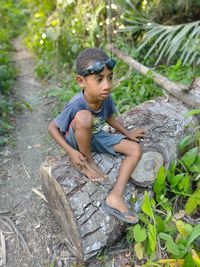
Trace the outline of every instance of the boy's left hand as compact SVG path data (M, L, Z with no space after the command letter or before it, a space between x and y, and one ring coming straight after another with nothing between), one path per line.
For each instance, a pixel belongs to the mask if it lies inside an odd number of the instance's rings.
M145 133L144 129L137 128L139 129L133 129L129 131L128 139L129 138L131 140L138 142L140 142L140 138L144 137Z

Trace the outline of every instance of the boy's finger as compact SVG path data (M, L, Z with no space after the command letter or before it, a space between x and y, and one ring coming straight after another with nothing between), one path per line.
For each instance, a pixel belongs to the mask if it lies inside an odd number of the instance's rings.
M139 137L144 137L145 135L146 134L142 134L142 133L137 136Z
M145 131L141 130L137 132L140 134L145 134Z
M83 157L80 157L80 160L83 165L85 165L86 161L87 162L85 157L81 156Z

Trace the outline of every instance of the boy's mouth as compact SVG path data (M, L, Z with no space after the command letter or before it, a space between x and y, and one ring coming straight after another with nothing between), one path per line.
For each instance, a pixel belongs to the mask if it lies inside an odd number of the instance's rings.
M108 97L109 93L104 93L100 95L103 97Z

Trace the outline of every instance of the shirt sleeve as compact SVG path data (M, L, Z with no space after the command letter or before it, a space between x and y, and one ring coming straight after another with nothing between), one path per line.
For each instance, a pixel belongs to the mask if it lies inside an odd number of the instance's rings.
M70 106L72 105L66 105L66 107L64 109L54 120L57 126L62 133L65 133L67 131L71 121L72 121L75 115L75 110Z

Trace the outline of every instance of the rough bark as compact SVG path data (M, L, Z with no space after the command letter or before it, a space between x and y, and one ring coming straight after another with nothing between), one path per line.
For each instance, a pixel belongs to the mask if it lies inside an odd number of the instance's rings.
M184 86L186 85L176 83L171 81L165 77L157 73L151 69L143 65L137 61L130 57L125 53L118 49L113 46L115 45L107 45L107 49L109 50L126 63L142 74L146 76L150 70L152 73L152 78L155 82L157 84L163 88L169 93L179 99L184 103L188 105L189 107L198 108L200 107L200 80L197 81L195 85L191 86Z
M44 192L48 200L51 210L61 227L69 249L78 259L86 260L99 252L103 247L115 242L123 232L125 224L111 216L105 214L101 207L101 201L105 198L112 187L117 176L121 161L123 156L115 157L109 155L95 154L94 158L98 166L110 177L105 182L99 183L93 183L74 169L68 157L66 157L45 162L41 167L41 176ZM139 127L144 128L146 132L146 136L141 143L143 147L143 155L137 167L132 176L126 190L125 195L127 202L135 190L135 184L141 187L150 186L153 182L156 176L157 171L164 161L166 167L177 155L177 145L181 137L185 131L185 125L192 121L197 124L196 120L191 118L185 119L184 115L189 109L186 105L173 97L169 97L168 102L163 96L153 101L148 101L124 114L119 118L128 129ZM140 200L132 208L138 213L139 207ZM139 199L141 200L142 189Z
M109 179L103 183L93 183L74 169L68 157L65 157L44 162L42 165L40 170L43 187L44 192L48 201L51 210L55 218L62 228L65 240L68 248L71 253L80 260L85 261L95 255L104 247L115 242L123 232L125 226L124 223L104 213L101 207L101 202L106 196L112 185L117 174L118 167L120 160L116 158L105 155L94 155L95 159L105 172L109 173ZM134 185L130 185L127 189L126 194L126 198L130 198L131 194L134 190Z

